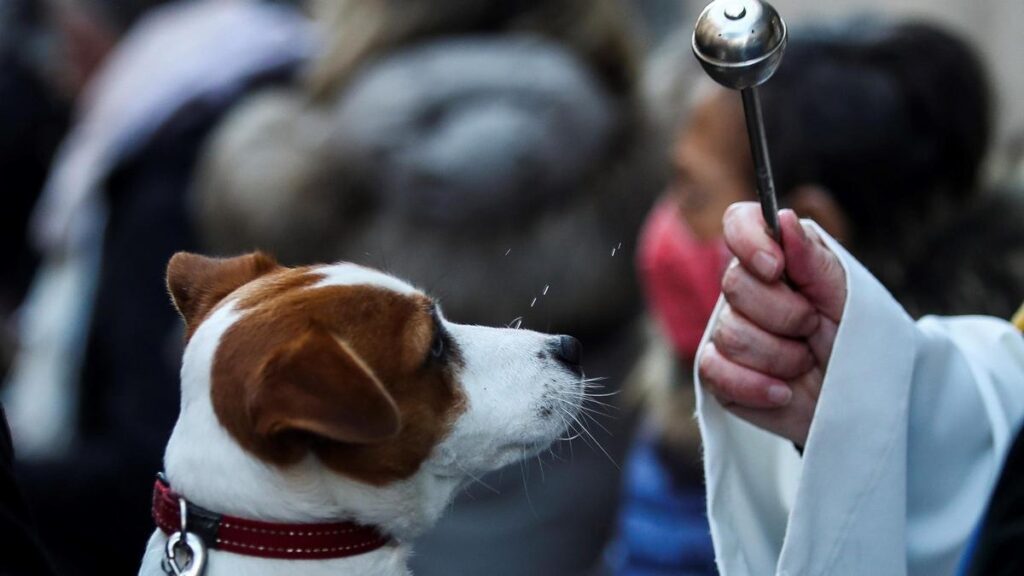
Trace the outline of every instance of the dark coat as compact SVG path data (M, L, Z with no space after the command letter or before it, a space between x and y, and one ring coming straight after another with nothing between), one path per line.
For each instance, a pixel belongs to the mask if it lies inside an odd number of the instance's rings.
M6 417L0 404L0 540L3 544L4 553L0 555L0 576L49 576L54 574L53 570L33 523L29 509L15 480L14 453Z

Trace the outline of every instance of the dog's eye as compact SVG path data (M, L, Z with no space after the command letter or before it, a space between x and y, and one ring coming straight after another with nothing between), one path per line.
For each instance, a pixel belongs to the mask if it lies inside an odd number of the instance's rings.
M430 348L430 355L433 360L439 360L443 359L446 350L445 337L441 330L437 330Z

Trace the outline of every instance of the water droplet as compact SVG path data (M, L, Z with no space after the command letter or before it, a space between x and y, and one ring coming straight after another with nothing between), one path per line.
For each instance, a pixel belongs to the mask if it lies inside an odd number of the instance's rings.
M617 246L617 250L621 250L622 248L622 242L619 242Z
M505 256L508 256L510 254L511 250L511 248L510 248L505 252Z
M613 248L611 252L611 257L614 257L616 253L617 249L615 248Z
M532 309L535 305L537 301L537 299L538 298L534 297L530 305L530 306Z
M550 286L546 284L541 294L546 296L548 292Z

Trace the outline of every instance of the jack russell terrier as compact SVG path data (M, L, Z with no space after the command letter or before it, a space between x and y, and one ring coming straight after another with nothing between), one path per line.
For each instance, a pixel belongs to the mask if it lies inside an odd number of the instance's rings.
M149 540L139 576L197 575L407 575L408 542L438 520L454 494L468 480L544 450L574 422L587 392L579 365L580 347L577 339L519 330L460 325L446 321L434 301L408 284L381 272L347 263L286 269L259 252L230 259L214 259L181 252L170 260L167 276L169 291L187 326L181 378L181 411L165 452L165 472L154 487L153 514L158 528Z

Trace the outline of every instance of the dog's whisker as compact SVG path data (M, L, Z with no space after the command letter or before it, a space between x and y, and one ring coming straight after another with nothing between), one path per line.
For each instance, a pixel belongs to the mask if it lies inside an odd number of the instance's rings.
M601 417L608 417L608 415L587 411L583 411L585 412L581 412L581 416L585 421L589 421L600 426L602 425L598 418ZM608 432L609 436L612 433Z
M595 397L610 397L619 395L622 392L618 390L617 391L596 393L587 391L585 395L592 398Z
M569 430L569 425L564 416L560 413L556 412L556 415L559 417L561 424L563 430Z
M564 458L557 452L556 453L555 448L556 444L552 444L552 446L548 448L548 452L553 459L559 462L565 462Z
M610 436L613 434L596 418L592 415L584 413L583 416L585 419L589 419L593 424L597 426L603 431Z
M573 444L572 440L581 439L594 450L601 449L603 452L603 448L593 446L590 439L584 434L585 430L585 426L579 419L576 413L565 406L555 404L555 407L566 426L565 427L572 435L567 439L570 452L570 460L574 461L575 457ZM573 408L577 408L576 403L569 403ZM565 401L565 399L559 398L561 400Z
M580 437L580 435L566 418L560 414L559 415L563 422L564 429L570 434L572 434L566 441L568 445L570 454L570 462L574 462L574 449L572 441Z
M569 442L581 436L577 431L574 435L574 431L570 423L566 418L565 415L569 413L567 409L560 406L556 406L561 410L555 414L557 414L562 424L562 428L573 435L566 438L558 438L559 441L565 441ZM561 398L556 397L555 399L564 402L569 403L569 402ZM554 455L553 447L548 450Z
M611 412L621 412L623 407L597 400L589 396L584 395L582 396L571 394L567 394L559 399L574 404L579 404L581 408L585 408L591 410L595 410L597 406L602 409L606 409Z
M576 415L571 411L567 408L563 406L556 406L564 415L568 417L569 424L568 429L573 432L576 432L581 425Z
M619 395L622 390L616 390L608 392L603 392L603 386L599 388L595 386L589 386L589 385L581 388L580 390L570 392L596 397L607 397Z
M556 397L555 400L562 402L572 407L589 413L607 417L609 414L597 408L587 406L584 404L578 404L570 399Z
M606 414L619 413L623 411L623 406L617 406L596 400L592 398L588 398L583 400L583 407L591 411L606 413Z
M526 459L525 446L522 450L522 455L519 460L524 491L529 508L535 517L539 517L533 504L529 492L527 480L527 469L525 463Z
M587 432L584 424L580 420L577 414L570 412L566 409L562 408L569 417L572 424L573 431L580 433L583 440L587 445L596 450L597 448L591 444L592 435Z
M585 437L589 437L600 451L606 456L611 463L617 470L622 470L618 464L610 454L597 439L593 435L586 426L581 425L580 429L585 435Z
M621 411L622 407L616 404L613 404L593 397L589 395L584 395L582 396L566 396L568 397L579 400L582 405L599 406L614 411Z
M610 399L599 397L595 397L591 395L584 395L581 400L582 403L587 405L598 406L609 409L616 410L620 410L621 406L615 403L614 399Z
M598 398L606 398L615 395L611 393L601 394L594 394L584 391L565 391L561 396L569 398L582 399L589 399L594 401L604 403L606 400L598 400Z
M601 417L602 418L610 418L613 416L609 414L598 410L582 407L581 406L581 410L589 416L593 418Z
M488 489L496 494L500 495L502 493L497 489L483 481L480 477L474 474L467 469L457 463L455 464L459 471L467 476L474 482Z
M618 390L608 392L597 390L586 389L581 391L583 395L593 398L603 398L613 400L616 395L617 396L622 392Z

